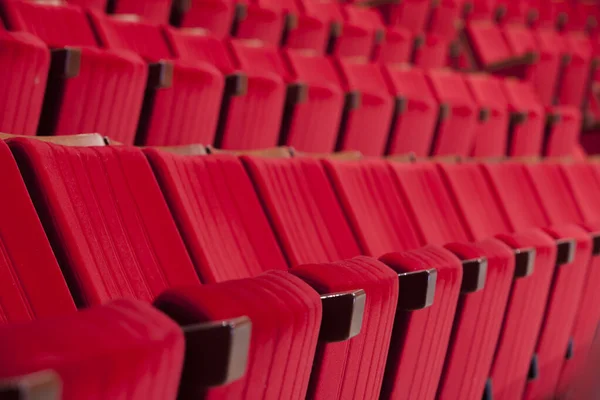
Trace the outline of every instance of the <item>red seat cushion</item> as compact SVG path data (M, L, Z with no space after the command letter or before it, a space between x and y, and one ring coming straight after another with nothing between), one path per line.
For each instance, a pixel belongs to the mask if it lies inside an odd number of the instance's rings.
M41 319L37 321L0 326L0 350L7 359L0 366L0 378L4 379L49 369L57 373L61 380L62 388L61 399L97 399L125 396L131 399L154 399L175 398L178 391L184 354L184 340L183 333L176 323L150 306L140 302L120 300L107 305L60 317Z
M172 0L149 0L141 2L134 0L117 0L113 2L111 12L122 14L135 14L155 23L168 23L171 10Z
M0 196L0 291L2 298L0 309L0 322L25 322L41 317L51 317L75 311L75 306L48 241L11 153L4 142L0 140L0 167L2 171L2 186L5 196Z

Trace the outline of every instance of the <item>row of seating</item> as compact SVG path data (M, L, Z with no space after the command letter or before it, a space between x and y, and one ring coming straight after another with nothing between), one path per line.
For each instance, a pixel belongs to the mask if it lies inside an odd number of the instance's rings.
M166 398L199 394L212 398L462 398L538 399L569 391L586 361L600 316L595 303L600 276L595 272L600 246L596 200L600 190L600 167L594 163L522 162L409 162L352 158L350 153L319 159L281 149L271 155L188 155L174 154L187 149L136 148L127 146L68 147L36 139L13 138L0 145L4 190L12 196L1 196L2 302L1 352L10 362L0 364L0 377L6 378L53 368L63 381L65 398L115 397L125 389L127 397ZM184 335L177 324L184 327L186 355L180 388ZM126 359L115 371L115 359Z
M280 144L291 145L303 151L322 152L351 149L368 155L401 154L412 151L421 156L451 154L483 156L520 155L568 155L576 145L582 116L575 106L545 107L530 85L511 79L503 80L484 75L465 75L441 70L424 71L413 67L366 63L342 57L327 57L306 51L282 50L251 41L221 40L192 31L176 30L120 17L110 17L71 6L59 6L11 0L3 3L4 18L12 30L32 32L54 50L47 89L43 83L43 63L11 70L10 74L30 75L41 81L31 89L30 96L18 96L23 90L18 79L6 83L8 92L15 91L0 130L29 134L36 133L35 115L41 113L38 133L58 135L84 131L109 132L117 141L150 145L170 145L192 143L205 143L228 149L266 148ZM41 57L43 50L37 48L26 56L15 58L12 63L30 62L31 56ZM147 65L134 56L134 52L147 61ZM45 89L45 106L41 107Z

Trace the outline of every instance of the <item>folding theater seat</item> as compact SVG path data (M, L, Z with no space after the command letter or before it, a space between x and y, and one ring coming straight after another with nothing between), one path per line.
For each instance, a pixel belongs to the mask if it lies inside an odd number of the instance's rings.
M558 392L563 395L572 388L575 379L583 374L592 350L594 343L600 316L597 309L585 305L597 304L597 286L600 279L598 271L598 257L593 257L590 264L576 319L573 326L572 335L574 346L573 358L565 362L558 387ZM560 165L568 186L568 193L572 194L582 218L579 222L583 227L592 232L597 231L600 214L597 209L596 204L597 195L600 194L600 185L593 165L589 163L577 162ZM593 256L597 256L598 252L597 237L593 242Z
M470 155L475 139L478 113L477 106L461 74L447 70L432 70L427 73L428 80L439 104L439 114L436 128L430 151L431 155Z
M438 398L480 399L488 385L489 372L500 337L511 284L515 274L518 258L516 254L522 249L514 249L501 241L484 236L476 237L471 234L468 226L464 224L434 164L425 163L412 164L393 162L391 165L400 195L404 200L404 206L414 217L418 226L428 243L442 245L457 254L463 260L463 281L456 316L443 370L437 392Z
M310 382L308 398L376 398L381 387L385 358L389 346L393 320L398 300L398 275L382 264L366 257L356 257L360 252L340 211L332 208L325 218L329 226L336 228L337 232L311 230L307 223L301 233L295 220L269 220L240 159L231 155L183 156L147 149L146 153L152 165L191 255L204 281L213 282L244 278L261 274L266 269L287 270L304 280L323 294L348 291L362 288L366 293L363 324L359 334L351 340L337 343L320 342ZM323 314L324 321L337 321L340 329L343 324L342 308L337 308L337 316ZM297 203L290 200L290 209L310 220L310 214L301 214L304 204L299 197ZM297 387L305 390L308 383L301 380L302 376L292 379L287 373L284 378ZM296 358L304 355L290 351L281 353L282 357ZM277 160L287 169L287 159ZM273 190L285 190L286 186L282 184ZM270 222L274 224L278 237L271 228ZM281 399L292 396L281 392ZM332 261L355 257L345 261ZM229 223L223 223L225 217Z
M413 153L418 156L428 156L430 151L438 117L439 107L438 103L427 80L425 73L421 69L405 65L384 65L383 70L391 94L395 99L395 104L386 151L386 154L402 154Z
M506 162L499 164L485 164L483 170L510 218L510 222L516 230L525 230L535 228L541 228L553 238L560 240L560 244L557 249L557 267L554 272L542 327L539 335L525 392L525 398L542 398L552 395L557 385L564 359L570 354L569 347L571 329L575 318L591 252L591 240L588 233L573 224L554 226L552 222L559 221L553 210L533 185L531 178L523 164Z
M294 265L351 257L362 252L369 255L381 255L390 251L400 251L418 247L422 241L417 238L418 233L411 230L412 226L397 223L405 220L401 209L392 207L385 209L392 213L388 219L382 215L365 224L342 210L322 165L315 158L303 157L289 159L245 157L243 159L289 262ZM417 396L433 398L436 386L428 383L437 382L450 332L462 274L459 260L445 249L430 246L424 249L387 255L381 259L400 275L400 286L415 289L408 292L401 292L393 330L390 350L385 368L384 383L380 398L413 398ZM327 390L328 397L350 398L352 392L356 398L376 398L380 391L361 392L345 387L339 396L333 396L332 387ZM385 354L379 353L378 374L384 371ZM384 214L384 207L368 207L374 212ZM381 205L377 198L369 205ZM382 183L381 188L392 187ZM364 377L360 382L360 388L364 383Z
M291 146L300 151L319 153L325 153L332 152L335 148L345 102L345 93L342 89L339 75L335 65L332 61L311 51L291 50L282 51L283 62L286 67L287 92L284 113L279 140L279 144ZM280 57L271 50L267 55L274 58Z
M464 225L473 237L479 239L495 236L517 251L515 274L500 336L492 365L489 371L491 385L490 392L493 398L508 399L521 398L531 366L537 366L537 355L532 365L532 358L542 323L557 257L556 240L538 229L527 229L516 232L510 214L496 196L483 171L476 163L440 163L438 167L451 198Z
M506 154L509 124L508 102L503 93L503 83L501 78L480 74L470 74L464 78L472 95L479 107L478 123L476 126L476 132L471 155L477 157L499 157Z
M109 6L108 13L125 14L136 14L151 22L159 24L164 24L169 22L169 19L173 0L146 0L142 1L134 0L112 0L107 2Z
M435 34L429 33L422 37L417 39L414 46L411 62L416 66L423 68L441 68L449 65L450 48L451 40Z
M433 3L433 4L427 24L427 30L442 37L455 38L462 24L463 10L463 0L439 0Z
M180 395L186 398L200 394L209 398L233 397L238 398L274 397L291 383L277 372L287 370L301 382L307 381L318 333L322 310L319 295L300 280L280 271L273 271L254 278L200 286L195 269L149 164L141 149L123 146L89 148L60 146L31 140L11 139L9 144L17 161L76 303L80 307L92 306L123 297L150 302L183 326L186 333L186 355ZM248 368L244 377L226 386L207 389L198 385L204 383L227 383L242 376L247 360ZM273 343L285 343L286 352L281 352ZM300 382L295 393L291 398L302 397ZM304 356L287 358L287 354L297 354L301 348ZM254 327L251 339L249 320L244 315L250 318ZM249 345L249 354L235 348L245 349ZM211 324L203 321L224 320Z
M0 45L3 50L0 54L0 72L4 78L0 84L0 131L26 135L35 135L38 125L50 63L50 58L45 44L34 36L26 32L7 32L0 20Z
M515 79L506 79L503 86L505 95L509 101L510 121L508 132L507 154L513 156L523 156L540 155L557 156L571 154L577 143L581 121L580 111L571 106L565 106L543 107L537 95L529 83L519 81Z
M277 144L283 115L286 92L285 83L281 76L286 76L285 67L280 59L269 58L269 54L278 54L269 46L263 46L259 41L248 41L232 40L224 43L212 37L203 35L196 31L181 31L171 31L170 39L180 58L187 62L204 62L214 65L225 77L225 87L214 144L219 148L230 149L251 149L272 147Z
M136 53L148 62L149 74L142 111L137 129L136 144L161 146L200 143L210 144L214 141L225 83L225 79L220 71L213 65L206 63L185 61L178 59L178 55L171 50L170 36L165 33L166 29L156 24L121 16L106 16L98 12L89 14L103 48L114 50L130 51Z
M369 63L354 59L347 59L339 58L336 62L343 88L346 92L346 99L336 149L341 150L357 150L366 155L375 156L384 154L388 138L389 129L394 109L394 103L388 91L386 80L379 66L373 63Z
M575 362L570 362L576 354L579 362L583 364L590 350L595 331L600 323L600 313L589 307L589 301L596 301L596 288L600 281L596 268L600 263L598 256L598 247L600 243L600 221L596 218L587 220L582 213L570 185L567 181L559 163L540 163L527 166L534 185L540 194L544 204L549 211L555 224L576 224L589 234L592 242L592 256L589 265L581 278L584 283L577 291L581 296L578 304L568 351L562 376L561 385L561 392L565 393L577 374L573 374L573 370L577 371ZM598 192L598 186L593 176L578 178L587 181L592 185L587 191L593 193ZM575 278L572 285L576 285ZM577 339L572 335L577 334ZM569 377L569 372L574 375Z
M67 0L68 3L82 7L83 7L100 11L106 11L108 2L108 0Z
M0 397L8 399L17 398L97 399L123 397L134 399L174 399L177 395L184 353L184 335L176 323L149 305L137 301L120 300L110 304L54 318L45 318L30 322L0 324L0 350L4 356L0 368L0 381L8 380L13 382L7 387L0 383ZM10 397L17 392L24 397Z
M97 132L111 135L114 139L124 143L133 143L134 136L143 98L143 90L147 75L146 67L141 59L133 54L115 50L100 49L94 33L84 12L79 7L54 3L36 3L18 0L10 0L2 3L1 8L5 24L12 31L25 31L38 36L51 50L52 59L44 103L38 129L39 134L63 135L85 132Z
M429 17L430 6L431 2L427 0L408 0L397 4L386 4L380 7L380 12L382 16L390 26L401 26L406 28L414 34L420 34L426 30Z
M102 398L106 394L142 399L152 397L149 393L159 393L154 398L171 398L176 395L183 355L183 337L180 329L165 316L143 304L122 300L78 314L66 283L10 151L4 142L0 140L0 168L2 172L2 190L11 195L0 198L0 294L2 298L0 309L0 332L3 361L0 366L0 380L51 369L62 382L63 399ZM102 370L109 364L115 373L109 376ZM159 367L168 364L169 369Z

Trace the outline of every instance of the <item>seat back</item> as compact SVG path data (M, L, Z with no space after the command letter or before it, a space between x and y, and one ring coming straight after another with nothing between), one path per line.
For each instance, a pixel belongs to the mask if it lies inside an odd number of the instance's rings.
M351 258L360 254L361 252L336 198L323 168L316 159L302 157L290 159L243 156L242 160L265 207L268 216L290 265L295 266L308 263L325 262Z
M431 147L438 116L439 106L425 75L421 69L407 66L384 66L383 71L388 81L391 94L396 98L396 104L386 151L387 154L406 154L411 152L418 156L428 156Z
M149 62L156 62L160 60L168 60L174 57L172 52L161 28L159 25L140 20L119 18L119 16L108 17L100 13L91 13L91 17L103 47L133 51Z
M503 35L502 28L500 27L491 20L472 20L467 23L465 32L467 35L475 60L480 67L486 67L492 64L504 61L512 56L510 47Z
M135 14L155 23L163 24L168 22L171 11L171 8L173 0L147 0L142 2L135 0L117 0L112 3L112 8L109 12L120 14Z
M153 149L145 149L145 153L150 162L194 263L198 270L202 282L210 283L256 276L268 269L286 270L287 265L251 182L238 158L230 155L186 156L172 154Z
M477 112L477 106L461 74L444 70L430 70L427 75L433 91L438 101L446 111L440 111L439 120L431 151L432 155L470 155L476 136Z
M223 39L229 36L236 15L236 6L234 2L230 0L215 0L211 1L201 0L192 0L183 4L186 6L179 8L174 8L174 14L177 15L177 21L170 21L183 28L200 28L206 30L213 36L219 39Z
M472 94L480 109L476 133L474 146L471 154L476 157L496 157L505 155L507 145L507 140L509 125L508 102L503 93L502 86L502 81L498 78L492 76L476 75L469 75L465 79Z
M337 145L337 150L357 150L366 155L373 156L382 155L385 151L393 110L393 102L389 94L386 82L381 70L378 65L371 63L366 63L349 60L339 59L337 64L341 75L344 89L349 92Z
M150 302L168 287L193 284L199 282L182 240L148 162L140 149L121 146L96 148L66 147L34 140L12 139L9 143L23 175L41 219L78 306L83 307L105 303L116 298L135 298Z
M68 0L67 2L70 4L78 5L79 6L97 10L100 11L105 11L107 6L108 0Z
M92 28L84 11L79 6L63 4L58 5L32 2L21 0L9 0L2 3L1 8L4 21L10 30L19 31L24 31L34 34L52 48L59 48L67 46L82 46L97 47L97 42Z
M171 29L166 32L175 56L183 60L190 62L203 62L213 65L223 73L228 74L234 72L236 68L232 55L227 45L220 40L212 36L188 30L179 30Z
M345 161L325 160L323 162L345 213L365 254L378 257L386 253L397 251L407 251L421 247L426 243L422 232L417 225L411 212L404 204L405 200L399 192L392 172L384 160Z
M75 311L75 306L64 279L24 184L15 161L5 143L0 140L0 167L2 171L2 188L6 195L0 197L0 290L2 301L0 307L0 324L29 321L42 317L52 317Z
M506 79L503 84L504 92L509 104L509 109L515 113L525 113L521 116L513 115L511 123L508 132L508 140L507 155L514 156L525 156L540 155L542 151L543 138L545 123L545 116L544 109L532 85L526 82L519 81L515 79Z

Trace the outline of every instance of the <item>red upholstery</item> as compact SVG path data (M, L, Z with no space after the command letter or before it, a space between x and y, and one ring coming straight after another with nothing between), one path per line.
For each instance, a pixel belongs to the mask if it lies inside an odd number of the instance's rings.
M4 50L0 51L0 74L4 77L0 83L0 131L26 135L34 135L37 131L50 63L50 58L45 44L33 35L25 32L8 32L4 30L0 21L0 47Z
M587 91L592 59L592 46L591 39L583 32L565 32L563 36L564 45L563 50L570 58L568 65L564 68L556 95L557 104L562 105L581 106Z
M283 42L284 47L290 49L297 49L312 50L320 54L324 54L328 47L331 31L331 21L319 13L305 7L301 1L294 2L293 11L287 19L296 18L295 26L289 26L285 34Z
M217 38L222 39L229 36L235 17L235 3L231 0L191 0L187 8L181 11L181 18L178 25L184 28L201 28L207 30L213 36Z
M545 117L544 108L540 102L534 89L530 84L513 79L506 79L503 86L505 95L508 101L509 110L512 112L521 112L525 114L525 121L522 123L516 123L511 126L509 131L508 146L508 150L507 154L511 156L524 156L539 155L542 149L545 121Z
M257 39L271 46L278 46L281 42L285 27L286 19L285 17L288 11L294 11L295 7L294 1L284 0L279 1L261 0L250 0L242 3L247 3L245 7L245 16L238 21L234 26L233 32L234 36L243 39Z
M168 23L171 11L171 7L173 0L146 0L142 1L134 0L118 0L113 1L112 8L110 11L119 14L136 14L146 19L155 23Z
M437 68L446 67L448 63L449 48L450 42L447 38L444 38L434 34L426 34L422 42L417 45L414 51L413 61L414 65L423 68Z
M516 163L486 164L486 172L504 206L508 211L512 225L519 229L538 227L543 228L553 238L569 237L577 240L576 256L572 263L560 267L555 271L543 323L535 350L539 360L540 370L539 378L528 382L525 394L526 398L534 398L546 396L554 392L559 378L582 288L584 275L587 269L591 250L590 238L581 228L571 225L549 228L550 224L554 222L560 223L561 212L551 206L533 184L532 179L523 165Z
M433 91L438 102L447 106L447 115L440 118L432 147L432 155L447 155L451 154L462 155L470 155L476 135L477 113L476 104L462 76L454 72L438 70L431 70L427 75Z
M287 274L271 273L260 278L235 281L222 286L198 287L199 282L191 260L147 159L140 149L120 146L99 148L64 147L36 141L17 139L10 142L41 218L62 266L74 296L80 306L94 305L123 297L151 301L170 287L188 287L175 292L173 302L169 297L158 302L160 308L175 316L185 312L185 324L249 315L260 332L252 341L249 357L252 361L245 377L228 386L208 390L207 398L239 397L241 392L248 392L248 398L265 389L264 378L268 383L268 391L264 395L276 397L280 390L290 390L290 398L302 398L307 385L292 390L280 374L284 369L286 354L295 354L306 348L306 357L298 361L299 368L294 374L309 380L301 371L310 364L313 352L305 344L306 340L316 340L320 317L320 300L314 291L297 279ZM263 290L269 281L283 289ZM272 369L270 363L275 352L280 355ZM192 377L183 384L186 389L195 381ZM281 341L285 352L272 345ZM273 305L273 309L265 311L265 304ZM290 342L289 337L297 337L297 341ZM271 321L279 321L277 326L272 325ZM257 374L262 380L253 379Z
M311 158L271 159L244 156L242 160L246 166L280 243L290 265L294 267L302 264L328 262L353 258L361 253L328 180L323 168L317 160Z
M438 393L443 398L479 398L482 394L500 334L515 267L512 251L504 244L497 240L470 236L434 164L411 164L393 163L392 167L408 209L412 212L428 243L441 245L453 242L455 243L445 246L466 261L484 256L488 261L487 276L483 290L462 296L459 304ZM482 241L472 244L467 243L477 239Z
M428 31L446 38L454 39L462 21L463 8L462 5L462 0L442 0L437 2L430 12L430 16L428 22Z
M11 322L24 322L41 317L52 317L75 310L74 304L41 225L10 151L4 142L0 141L0 169L2 173L2 190L6 195L0 197L0 291L2 298L0 309L0 323Z
M378 257L393 251L406 251L416 249L424 245L425 241L422 231L410 212L403 204L405 200L398 191L396 185L393 174L384 160L373 159L360 161L339 161L327 160L323 162L354 232L364 253L373 256Z
M83 7L94 9L101 11L105 11L107 6L108 0L67 0L68 3L71 4L77 5Z
M208 281L222 281L227 279L254 276L267 269L286 269L287 265L251 182L240 160L226 155L199 157L185 157L147 149L146 153L149 158L187 245L201 276ZM350 341L338 343L319 343L310 383L308 396L312 398L349 397L361 398L375 396L380 390L397 300L397 275L374 260L362 257L353 260L293 268L291 272L301 278L322 294L361 289L367 291L367 304L361 334ZM296 236L300 259L303 250L309 253L314 242L303 236ZM301 214L306 212L302 205L292 204L291 211L288 207L280 211ZM296 382L298 395L306 392L308 380ZM310 358L306 349L293 357ZM281 229L296 229L296 225L286 223ZM335 210L338 204L333 203L328 207ZM351 234L346 240L352 244ZM257 321L267 317L258 315ZM343 232L343 225L337 231ZM290 258L294 255L285 253Z
M347 102L344 116L338 139L337 150L357 150L366 155L376 156L384 153L387 142L388 133L393 111L393 102L389 94L386 82L381 70L376 64L357 62L353 60L338 59L337 63L340 73L343 88L351 94L352 99Z
M110 18L94 13L91 17L103 45L110 49L128 50L136 53L150 63L150 69L159 67L158 63L167 64L173 68L171 82L162 83L156 78L148 82L143 110L137 131L136 143L143 145L179 145L195 143L204 143L211 144L215 135L224 83L224 77L216 67L205 63L198 64L175 59L176 55L170 48L176 48L177 40L173 39L177 34L155 24ZM192 112L197 108L202 108L202 113ZM150 73L158 74L158 68Z
M481 168L475 164L439 164L440 171L459 214L471 236L478 239L482 239L495 235L511 247L517 249L535 248L536 252L533 274L525 278L520 278L513 281L502 330L489 376L492 378L494 398L507 399L519 398L523 391L543 317L556 259L556 247L553 239L539 230L529 230L516 233L512 233L509 216L496 197Z
M308 398L332 398L357 399L378 398L381 389L398 299L398 276L394 271L376 260L366 257L358 257L351 260L337 262L329 264L317 264L300 266L292 269L292 274L300 277L324 294L354 290L359 287L365 290L367 302L363 319L363 329L359 336L349 341L326 345L321 342L317 350L317 358L309 388ZM344 360L345 364L342 369L340 360Z
M181 329L171 320L148 305L140 302L120 300L108 305L60 317L43 319L33 322L11 324L0 326L0 346L5 362L0 363L0 378L7 378L49 369L55 371L62 380L62 399L100 399L122 397L133 399L159 399L176 398L184 353L184 338Z
M507 145L507 137L509 126L508 101L503 93L502 82L499 78L481 75L469 75L464 77L473 97L482 111L486 110L487 115L484 118L480 113L479 122L476 126L476 133L473 148L471 154L476 157L495 157L502 156L506 153Z
M428 156L430 151L437 120L439 107L423 71L419 69L402 65L404 66L383 66L383 71L388 81L391 94L396 98L395 120L391 128L386 154L406 154L412 152L418 156Z
M145 152L148 157L194 263L203 282L210 283L255 276L268 269L287 270L287 265L252 185L239 159L233 156L219 155L200 157L188 157L171 154L148 148Z
M572 333L575 349L573 359L566 361L564 366L559 384L559 393L563 394L569 390L575 379L583 373L595 337L597 324L600 319L600 315L595 307L588 306L598 302L596 289L600 278L598 271L599 260L593 256L589 266L582 295ZM600 192L600 187L592 165L585 163L575 163L571 164L563 164L561 168L567 183L569 192L575 198L579 211L583 217L581 221L584 227L593 232L597 232L600 227L597 222L599 218L595 200Z
M170 289L159 296L155 303L158 308L165 311L170 315L175 315L178 322L186 325L198 321L227 319L247 315L252 321L252 333L248 363L248 368L244 377L226 386L213 388L203 396L209 399L235 398L244 399L269 398L276 399L282 397L299 400L305 398L316 347L322 311L320 298L316 292L299 279L286 272L278 271L271 271L251 279L234 280L216 284L203 285L201 289L193 287ZM185 398L191 398L195 393L188 392L185 383L180 395ZM193 373L189 378L193 382Z
M420 34L425 30L428 20L430 6L430 2L426 0L409 0L396 5L392 5L382 8L382 14L390 25L406 27L408 29L414 34Z
M547 105L552 104L555 88L558 80L560 65L560 52L557 48L557 44L543 35L539 37L535 35L533 31L519 23L511 24L506 25L503 29L506 38L515 56L520 56L529 52L533 52L538 55L538 60L527 69L524 78L531 82L539 96L542 104Z
M478 67L486 67L505 60L511 56L511 49L503 34L502 28L495 23L491 19L476 19L468 21L465 27L465 31L475 58Z
M287 50L283 55L290 72L290 83L298 83L306 85L306 98L292 103L292 99L288 98L289 109L286 109L279 143L293 147L300 151L323 153L332 152L335 148L344 105L344 93L341 88L340 79L334 64L328 58L307 52L303 52L295 50Z
M138 118L141 108L147 74L145 64L136 56L127 52L99 49L94 33L85 14L80 8L75 6L33 3L19 0L10 0L3 3L1 7L7 26L14 31L25 31L36 35L52 49L76 48L82 52L79 65L74 61L66 78L58 58L61 53L55 53L54 68L49 80L38 132L44 134L71 134L85 132L97 132L109 135L115 140L125 143L133 143Z
M399 273L413 272L434 267L437 271L436 291L433 305L421 310L399 312L396 317L391 345L387 363L383 389L380 398L391 399L434 398L451 334L452 326L462 278L462 267L458 259L447 250L432 246L428 246L418 250L384 255L380 260Z
M580 132L582 121L582 117L580 109L574 106L554 106L550 111L558 117L557 122L551 126L546 128L544 147L544 155L551 157L562 157L572 155L576 150L579 143Z

